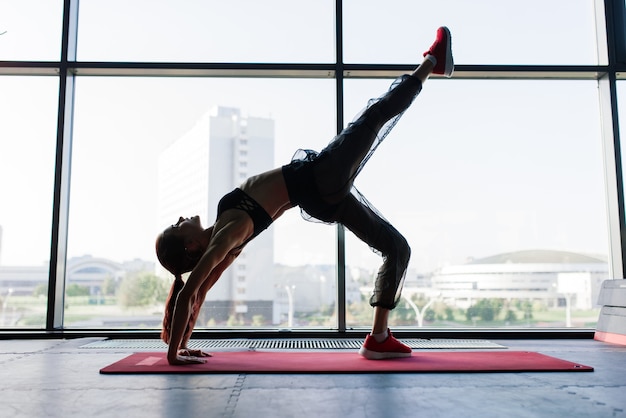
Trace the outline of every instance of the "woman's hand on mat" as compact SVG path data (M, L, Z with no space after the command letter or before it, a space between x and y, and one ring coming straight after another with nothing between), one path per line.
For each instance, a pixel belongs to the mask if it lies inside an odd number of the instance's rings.
M176 358L170 358L168 355L168 362L172 365L198 364L206 363L206 359L203 357L211 357L212 355L201 350L185 348L177 350Z
M203 357L210 357L213 355L211 354L198 349L194 349L184 348L178 350L178 355L181 356Z
M168 363L171 365L178 365L197 364L201 364L206 363L206 359L204 358L192 356L185 356L177 354L175 358L170 358L168 355Z

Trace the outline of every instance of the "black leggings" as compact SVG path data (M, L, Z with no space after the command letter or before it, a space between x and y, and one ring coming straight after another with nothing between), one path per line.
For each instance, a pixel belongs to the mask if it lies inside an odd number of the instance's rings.
M405 238L353 187L354 179L375 150L421 90L422 85L419 79L406 75L397 80L384 95L371 101L362 113L337 136L318 154L307 150L303 158L296 157L294 161L283 169L291 201L313 218L329 223L339 223L343 225L383 257L369 305L391 309L395 308L399 300L410 255L410 248Z

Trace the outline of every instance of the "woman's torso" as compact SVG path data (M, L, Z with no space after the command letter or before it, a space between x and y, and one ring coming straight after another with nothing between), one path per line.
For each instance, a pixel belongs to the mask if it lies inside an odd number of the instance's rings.
M286 210L294 206L290 203L281 168L279 168L249 178L238 188L257 202L267 213L274 221ZM239 237L231 250L232 255L238 255L243 247L255 234L255 227L254 222L249 213L243 210L233 208L225 210L219 214L215 224L212 239L222 240L223 234Z
M281 168L277 168L248 178L239 188L258 203L268 214L274 220L280 216L287 209L293 207L290 202Z

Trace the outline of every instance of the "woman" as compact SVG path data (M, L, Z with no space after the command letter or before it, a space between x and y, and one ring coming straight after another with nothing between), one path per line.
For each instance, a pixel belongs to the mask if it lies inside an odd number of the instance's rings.
M186 346L207 293L248 242L264 230L286 210L298 205L308 216L327 223L340 223L383 256L383 264L379 270L370 304L375 308L372 329L359 352L368 359L376 359L411 356L411 349L394 338L388 328L389 311L394 309L399 299L410 254L410 247L402 235L378 213L353 187L354 179L373 152L421 90L423 84L432 73L451 76L454 68L449 29L442 27L437 30L437 39L424 55L425 59L410 75L405 75L396 80L388 92L376 100L370 101L367 108L320 153L301 149L290 164L249 178L238 188L223 197L219 203L216 222L206 230L201 224L199 217L181 218L157 237L156 250L159 262L176 277L167 302L162 337L169 345L167 358L170 364L202 363L209 354L196 350L189 350ZM182 279L182 274L192 271L185 283Z

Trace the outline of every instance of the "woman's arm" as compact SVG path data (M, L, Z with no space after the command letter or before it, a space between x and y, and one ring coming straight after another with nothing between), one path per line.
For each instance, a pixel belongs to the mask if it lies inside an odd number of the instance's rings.
M214 234L207 249L194 268L177 298L173 314L167 358L170 364L178 364L201 363L206 361L202 358L183 356L179 355L178 350L184 348L181 344L186 333L187 327L190 322L194 305L201 299L203 300L205 295L200 296L200 292L206 284L207 291L219 278L221 274L234 258L232 251L239 246L250 236L252 229L252 222L247 218L235 218L221 225L216 224Z
M181 343L181 349L185 349L189 355L200 356L211 356L207 353L205 353L200 350L189 350L188 345L189 340L191 337L196 322L205 299L206 295L212 287L219 279L224 271L230 266L240 252L233 254L231 251L227 256L219 265L214 268L209 277L202 285L199 292L198 297L191 313L189 321L186 330L186 332Z

